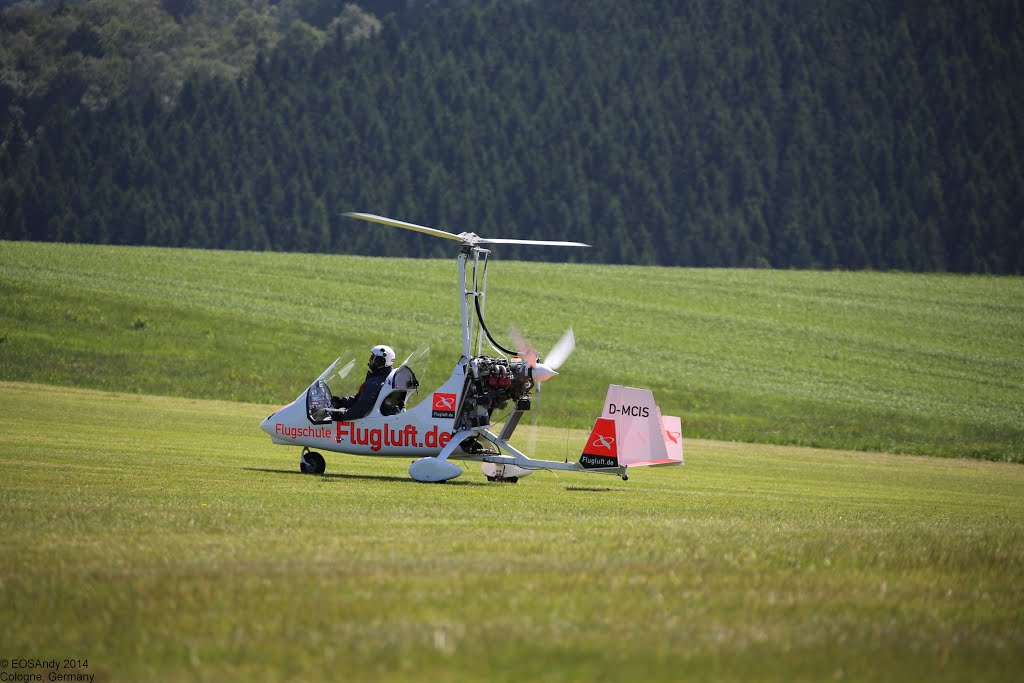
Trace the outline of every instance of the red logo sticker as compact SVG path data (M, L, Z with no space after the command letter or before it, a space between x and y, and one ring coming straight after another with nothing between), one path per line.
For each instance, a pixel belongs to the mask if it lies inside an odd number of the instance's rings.
M617 437L614 419L608 418L598 418L585 446L579 462L585 468L607 468L618 467L617 452Z
M448 393L434 392L432 400L432 417L439 418L454 418L457 399L457 395L453 393Z
M611 457L617 457L616 431L614 420L607 418L598 418L593 429L584 452L593 455L601 455Z

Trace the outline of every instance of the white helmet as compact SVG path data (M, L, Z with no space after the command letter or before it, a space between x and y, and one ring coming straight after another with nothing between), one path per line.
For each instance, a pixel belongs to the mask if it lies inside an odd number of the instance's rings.
M386 367L392 367L396 356L395 352L391 347L384 345L377 345L371 349L371 355L368 364L369 370L375 370Z

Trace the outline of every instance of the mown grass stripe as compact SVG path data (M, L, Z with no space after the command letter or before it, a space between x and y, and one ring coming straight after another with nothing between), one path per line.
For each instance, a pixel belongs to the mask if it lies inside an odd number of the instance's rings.
M488 324L502 340L511 324L521 327L541 350L548 349L571 323L579 344L558 380L545 386L541 424L585 428L597 413L608 382L652 387L665 412L682 415L688 435L696 437L1023 461L1024 450L1024 278L930 274L648 268L493 261L489 272ZM434 351L423 385L441 382L459 354L454 262L445 261L0 242L0 378L117 390L280 404L291 399L342 351L386 341L403 356L425 341Z
M408 480L405 461L328 455L327 477L297 474L297 449L272 446L257 426L271 406L0 382L0 619L9 656L66 654L87 659L98 680L322 680L611 681L742 680L1011 681L1024 665L1024 467L1006 463L689 440L686 467L636 471L627 483L608 477L537 473L513 486L490 485L476 467L448 485L423 485ZM537 438L538 453L562 452L566 433L543 428Z

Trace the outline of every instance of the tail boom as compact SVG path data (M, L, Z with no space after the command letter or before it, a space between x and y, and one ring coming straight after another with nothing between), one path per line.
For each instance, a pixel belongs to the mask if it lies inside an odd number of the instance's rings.
M448 454L454 459L478 461L490 465L483 470L492 477L498 471L491 466L510 466L532 471L540 469L617 475L626 481L628 469L641 466L671 466L684 464L680 417L662 415L650 391L610 384L601 417L597 418L578 462L562 462L532 459L510 444L505 430L499 437L485 428L470 429L471 434L487 440L506 454ZM449 443L460 443L469 433L460 432Z

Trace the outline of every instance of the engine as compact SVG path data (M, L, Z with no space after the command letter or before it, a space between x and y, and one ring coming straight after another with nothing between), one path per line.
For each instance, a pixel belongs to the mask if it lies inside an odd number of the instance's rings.
M510 401L514 401L516 410L528 410L530 406L530 392L534 385L528 366L522 359L515 357L511 359L478 356L471 360L468 367L467 380L458 426L477 427L489 424L493 411L505 409Z

